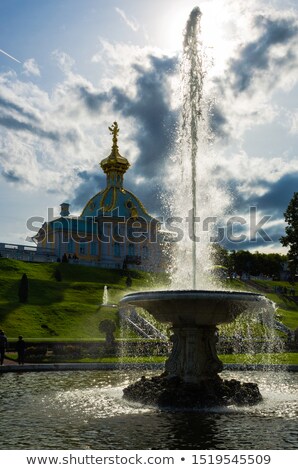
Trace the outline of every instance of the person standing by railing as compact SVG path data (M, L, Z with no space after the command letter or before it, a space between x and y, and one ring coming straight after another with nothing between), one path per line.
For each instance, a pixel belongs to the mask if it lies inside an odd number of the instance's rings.
M22 336L20 335L16 344L16 350L18 354L18 361L19 365L24 365L25 352L26 346L25 341L24 341Z

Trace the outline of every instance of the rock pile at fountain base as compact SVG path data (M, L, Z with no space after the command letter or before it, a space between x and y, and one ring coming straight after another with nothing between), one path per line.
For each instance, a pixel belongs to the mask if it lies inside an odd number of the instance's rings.
M130 385L123 390L123 397L128 400L137 402L148 405L152 405L164 408L208 408L216 406L223 406L236 405L240 406L249 405L254 405L261 401L262 397L257 384L248 382L242 383L236 380L224 380L217 376L211 379L205 380L198 384L185 382L180 377L168 377L165 373L151 378L142 377L139 381Z

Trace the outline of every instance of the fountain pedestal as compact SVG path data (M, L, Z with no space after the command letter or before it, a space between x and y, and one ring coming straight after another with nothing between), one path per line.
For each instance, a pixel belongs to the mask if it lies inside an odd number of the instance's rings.
M216 348L217 336L217 328L205 326L195 326L191 327L172 327L173 335L171 338L173 345L172 351L165 365L165 371L169 378L174 377L178 377L187 383L197 383L214 378L217 374L223 370L223 365L217 356Z
M169 406L182 408L211 406L235 404L254 404L259 402L262 398L257 385L253 383L241 383L235 380L225 381L218 374L224 368L216 353L217 331L216 325L231 322L250 305L256 305L264 298L257 294L242 292L210 291L154 291L152 292L139 292L125 296L120 302L121 307L127 304L146 309L160 322L170 324L173 332L172 340L173 344L171 353L165 364L165 370L160 376L149 378L143 377L137 382L127 387L124 391L125 398L147 404L152 404L165 407Z

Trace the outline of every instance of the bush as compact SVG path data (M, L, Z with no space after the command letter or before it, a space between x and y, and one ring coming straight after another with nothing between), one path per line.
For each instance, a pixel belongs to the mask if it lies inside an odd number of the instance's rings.
M28 279L26 274L23 274L19 284L19 291L18 289L19 301L22 303L26 303L28 299L28 293L29 289L28 284Z

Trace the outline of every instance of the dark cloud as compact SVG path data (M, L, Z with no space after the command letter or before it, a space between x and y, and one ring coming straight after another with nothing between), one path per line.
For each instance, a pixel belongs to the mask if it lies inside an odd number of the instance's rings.
M297 57L294 51L294 46L290 44L291 40L298 35L298 27L296 22L290 18L285 18L271 19L260 15L255 18L255 24L261 33L255 41L252 41L240 50L239 57L230 61L229 73L232 74L233 79L232 84L234 90L238 92L242 92L248 89L256 72L267 70L271 64L280 65L280 62L284 63ZM271 52L273 47L279 45L285 45L288 44L290 48L286 53L286 58L273 58Z
M28 122L21 121L11 116L0 116L0 125L10 130L17 131L21 131L28 132L39 137L48 139L55 142L65 141L66 140L73 143L77 142L77 134L75 130L72 130L65 133L61 133L56 131L50 131L45 130L40 127Z
M243 196L239 190L239 181L233 180L228 181L227 185L234 197L233 204L233 214L230 216L240 216L245 218L246 224L236 223L233 226L233 234L237 237L246 232L250 227L250 208L257 207L256 212L255 223L259 224L264 216L270 216L270 220L261 226L268 236L268 239L263 239L261 234L257 234L256 240L253 239L253 233L249 234L245 240L240 242L233 242L225 237L223 244L227 249L234 250L244 249L261 251L271 245L274 245L277 249L281 248L279 240L284 233L284 223L282 222L271 226L267 223L276 220L284 220L284 214L291 199L298 186L298 172L291 174L286 174L274 183L263 180L256 181L256 184L261 185L268 190L263 196L252 195L248 198Z
M221 109L216 105L214 104L211 109L209 115L209 126L211 131L215 136L220 137L224 139L228 137L229 133L228 132L228 121L225 116L222 109Z
M2 171L2 175L6 180L7 181L13 183L24 182L25 180L25 179L20 177L12 170L7 171L3 170Z
M160 165L164 164L166 158L169 154L175 131L178 117L176 112L170 108L170 93L168 79L176 70L177 64L177 58L167 57L156 57L151 54L150 59L151 68L147 69L139 65L132 66L137 73L136 84L136 95L132 98L122 89L114 86L109 92L101 93L94 93L84 86L80 86L77 91L88 110L92 112L98 112L104 103L110 102L114 110L126 117L132 117L136 120L135 132L132 138L138 147L140 154L139 158L134 167L134 172L141 175L145 174L148 178L160 171Z
M270 183L268 190L264 195L258 198L257 204L262 210L271 211L271 213L282 216L286 209L295 191L297 191L298 185L298 172L293 172L295 173L285 175L276 182L274 183Z
M90 198L92 197L100 191L105 188L106 177L103 173L100 168L96 172L88 171L82 171L78 173L81 181L75 191L75 197L71 201L71 210L82 210Z
M27 111L22 107L15 103L8 100L3 97L0 96L0 108L6 110L11 110L15 111L19 114L20 114L24 117L28 118L31 120L36 122L39 121L36 116L32 113L28 111Z
M284 229L282 225L278 225L273 227L267 226L265 223L262 227L266 235L266 239L262 237L261 234L257 233L256 236L250 234L246 235L245 228L239 226L239 231L234 227L233 234L237 237L239 237L239 240L241 235L245 235L245 239L242 241L232 241L231 239L225 238L222 244L226 249L231 250L251 250L263 252L266 248L270 247L271 250L274 245L276 252L281 248L280 237L284 235Z
M102 93L96 93L92 92L85 86L79 86L77 90L79 97L84 103L87 108L90 112L98 112L104 103L109 101L109 94L104 92Z
M263 187L266 192L261 196L259 196L255 193L253 193L253 188L250 196L244 195L240 192L241 186L241 181L232 179L226 181L226 186L233 199L233 212L236 214L241 214L249 211L249 207L255 206L263 213L279 218L283 218L283 215L295 191L297 191L298 183L298 172L284 174L280 179L273 183L263 178L261 178L255 181L255 187Z
M138 66L134 67L138 74L136 82L136 94L134 98L129 97L121 90L117 88L113 88L111 92L113 99L114 110L121 111L124 116L133 117L136 121L135 134L133 137L139 149L140 153L139 159L134 166L134 172L149 178L157 176L161 171L171 151L178 118L176 111L173 111L170 106L170 92L168 82L168 77L176 71L177 59L167 57L159 58L150 56L151 66L149 70Z
M178 117L176 111L171 110L170 101L170 92L168 82L168 77L176 71L177 58L165 57L160 58L150 55L150 69L136 65L132 66L137 73L136 84L136 92L134 97L129 96L124 90L114 86L108 93L94 93L82 86L78 89L79 95L90 112L97 112L105 102L110 102L117 113L121 113L125 117L131 117L135 119L136 125L132 139L139 149L139 158L125 176L124 187L136 193L150 212L160 211L159 189L164 175L164 167L167 163L172 146ZM97 192L105 187L105 182L100 174L84 172L80 174L81 182L76 190L76 195L72 203L76 207L81 207ZM138 185L135 182L138 175L146 178L146 182Z

